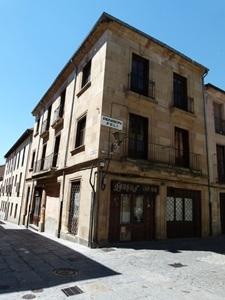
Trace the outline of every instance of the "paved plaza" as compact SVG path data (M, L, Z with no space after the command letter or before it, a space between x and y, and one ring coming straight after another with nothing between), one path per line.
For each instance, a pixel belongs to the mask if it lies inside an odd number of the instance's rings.
M186 299L211 300L225 299L225 237L198 239L172 240L133 244L131 243L114 245L110 248L98 249L91 249L63 240L49 237L45 234L40 234L9 223L1 222L0 227L0 300L21 299L116 299L163 299L167 300ZM69 293L73 291L83 293L67 297L62 290L76 286L79 289L69 289Z

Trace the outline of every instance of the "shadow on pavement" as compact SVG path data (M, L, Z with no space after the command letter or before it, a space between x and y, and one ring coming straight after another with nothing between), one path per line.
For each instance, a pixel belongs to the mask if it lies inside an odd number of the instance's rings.
M177 239L173 239L153 241L128 242L114 243L111 244L112 247L132 249L139 250L149 249L150 250L162 250L174 253L179 253L186 250L189 251L203 251L214 252L220 254L225 254L225 235L220 236L204 238L195 238Z
M110 276L119 274L91 259L67 247L40 235L25 229L13 230L15 229L5 229L0 225L0 294L5 293L22 291L37 290L62 284L76 281L94 279L102 277Z

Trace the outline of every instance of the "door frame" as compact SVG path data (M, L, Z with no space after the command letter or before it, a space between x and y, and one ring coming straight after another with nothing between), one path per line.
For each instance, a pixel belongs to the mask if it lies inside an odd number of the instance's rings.
M149 240L154 239L156 227L155 206L156 195L158 194L158 186L128 182L112 181L111 184L110 207L109 218L109 241L116 242L114 241L125 242L127 241L121 241L120 236L122 231L129 230L131 237L128 241ZM129 195L130 203L129 209L130 213L130 223L124 224L120 223L121 207L121 195ZM134 222L134 213L133 213L135 198L137 196L143 196L143 213L144 223L139 224ZM137 232L141 227L144 232Z

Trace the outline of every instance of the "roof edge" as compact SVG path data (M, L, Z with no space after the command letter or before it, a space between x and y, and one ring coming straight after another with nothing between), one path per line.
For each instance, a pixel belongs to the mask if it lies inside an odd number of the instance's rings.
M33 134L33 128L31 129L26 129L24 132L13 145L4 156L4 158L8 158L9 155L17 149L15 148L19 148L17 147L22 144L26 139L27 138L31 135Z
M71 63L72 64L74 68L73 61L73 60L76 56L81 50L84 46L88 39L95 31L100 24L104 21L108 22L113 21L139 34L145 37L146 38L151 40L162 47L166 48L184 59L189 62L199 67L204 70L204 74L206 74L209 70L208 68L194 60L184 54L164 43L144 32L113 16L105 12L103 12L99 18L90 31L84 39L80 45L64 66L60 72L58 74L50 86L39 101L32 111L32 113L35 117L35 112L37 109L39 105L43 104L45 98L57 82L60 77Z
M222 89L210 83L209 83L205 84L206 89L207 88L211 88L216 90L224 94L225 94L225 90Z

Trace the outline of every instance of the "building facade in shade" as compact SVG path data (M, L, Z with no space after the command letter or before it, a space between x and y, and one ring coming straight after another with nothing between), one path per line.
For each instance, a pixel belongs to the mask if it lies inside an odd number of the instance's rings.
M3 220L7 220L14 223L19 223L21 207L22 203L25 181L26 178L27 164L30 152L30 148L32 141L32 137L33 129L27 129L5 155L6 162L5 167L2 185L0 200L0 218Z
M21 218L23 222L47 232L88 245L103 245L110 242L147 240L168 238L206 236L210 233L210 204L209 199L204 110L204 88L203 79L208 70L203 66L161 42L109 15L103 14L87 37L34 109L33 114L36 119Z
M208 149L209 171L209 184L211 204L212 232L215 234L225 233L225 113L225 91L211 84L206 84L205 87L206 116L207 120L207 131Z
M1 197L2 189L3 179L4 173L5 165L0 165L0 195Z

